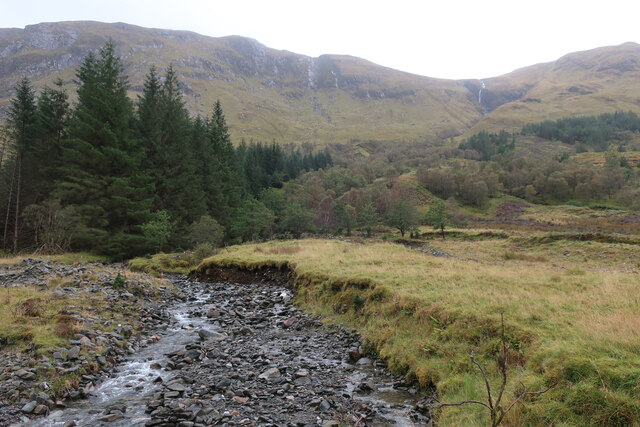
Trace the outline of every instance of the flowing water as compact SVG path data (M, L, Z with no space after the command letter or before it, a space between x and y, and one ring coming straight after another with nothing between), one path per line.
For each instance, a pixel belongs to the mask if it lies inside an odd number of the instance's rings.
M141 349L116 368L111 376L95 387L90 398L72 403L63 410L55 410L48 417L31 421L28 425L39 426L62 426L71 421L75 422L77 426L90 425L129 426L144 425L152 418L146 413L147 403L173 376L182 374L180 370L153 369L167 364L169 354L179 350L198 339L197 331L201 329L214 330L220 325L201 314L213 307L223 306L228 301L220 301L218 293L210 291L210 284L190 282L180 279L179 287L189 295L187 302L177 301L170 311L172 319L165 330L156 333L161 339ZM313 353L297 359L306 358L320 366L326 366L344 370L348 382L342 385L354 402L376 408L376 421L366 425L388 426L410 426L417 425L410 417L411 410L420 399L413 390L396 388L394 379L379 362L363 365L354 365L342 360L319 360ZM292 296L289 290L281 288L280 292L283 302L270 308L268 328L277 328L278 315L287 316L287 310L294 311L289 302ZM294 344L272 340L262 345L274 359L278 354L278 346L288 346ZM114 415L114 410L122 412L122 417L111 422L99 419L110 413ZM371 389L361 387L364 381L372 385ZM252 425L260 425L259 421L254 420ZM226 284L226 288L237 286ZM327 331L316 333L327 335ZM287 364L293 360L284 360Z

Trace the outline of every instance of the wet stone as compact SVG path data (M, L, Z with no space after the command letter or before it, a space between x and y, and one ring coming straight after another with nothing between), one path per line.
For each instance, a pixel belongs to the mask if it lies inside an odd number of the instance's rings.
M410 385L391 375L370 358L362 358L360 339L351 331L339 326L324 326L318 317L293 309L290 290L274 285L193 282L176 276L170 278L178 290L177 296L167 293L161 303L164 311L138 313L139 318L148 319L145 327L135 328L127 342L124 325L117 325L116 333L100 333L89 327L73 340L79 343L70 350L71 356L78 350L77 358L49 359L60 373L79 368L103 358L111 374L107 377L80 370L82 381L78 390L71 390L63 397L70 407L55 417L55 426L70 421L83 425L112 424L119 427L136 423L151 426L266 425L317 426L341 420L350 425L362 420L360 425L394 425L397 419L402 426L425 425L428 421L428 407L424 414L417 411L420 396L408 394ZM118 291L106 287L97 289L112 296L111 305L128 304L130 300L120 298ZM126 407L101 402L98 397L113 393L115 401L126 402ZM83 337L97 344L107 341L99 347L82 346ZM356 351L365 364L357 364L351 353ZM103 347L106 352L98 353L95 349ZM90 394L83 391L89 387L94 387ZM38 427L54 424L44 421ZM386 401L388 395L394 395L393 400Z

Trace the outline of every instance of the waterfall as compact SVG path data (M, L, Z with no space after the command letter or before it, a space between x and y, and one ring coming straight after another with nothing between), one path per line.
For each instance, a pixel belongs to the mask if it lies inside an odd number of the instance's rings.
M481 80L481 88L479 90L478 97L478 101L480 105L482 102L482 91L486 86L484 82L484 81Z

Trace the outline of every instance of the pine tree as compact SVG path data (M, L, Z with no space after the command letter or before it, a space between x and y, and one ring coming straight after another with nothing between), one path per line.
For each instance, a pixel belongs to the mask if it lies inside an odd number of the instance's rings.
M63 145L64 164L60 171L61 179L57 184L57 194L66 205L73 205L80 219L82 228L76 241L76 248L97 249L117 259L146 251L145 240L140 231L140 226L148 218L152 188L139 168L143 157L143 150L130 133L133 116L132 102L127 97L128 82L120 59L116 56L113 43L107 42L96 57L92 52L84 60L76 75L78 80L78 102L74 111L70 129L70 137Z
M153 66L146 78L143 94L138 103L138 130L146 155L143 164L155 185L153 209L159 211L166 210L176 222L175 236L184 236L187 226L206 212L202 188L196 177L196 164L194 151L190 149L191 121L183 100L175 72L169 67L164 81L161 85Z
M6 212L3 233L3 249L6 250L9 236L9 223L12 210L13 212L13 251L17 252L19 247L21 226L20 215L24 206L24 200L21 200L24 182L33 170L29 167L34 157L34 149L38 128L35 98L35 94L30 82L27 78L23 78L16 88L16 95L11 100L8 116L8 126L9 138L13 146L14 156L12 177L6 200ZM30 189L31 180L27 180L26 188Z
M62 141L67 137L68 133L70 110L68 99L68 95L62 87L63 83L61 79L56 79L54 88L50 88L46 85L41 91L38 100L38 151L37 155L39 164L38 169L41 173L43 190L43 198L47 198L53 189L54 181L56 177L56 168L61 159L62 147Z
M219 100L214 105L213 115L206 121L208 145L205 149L205 156L204 161L208 163L207 168L208 176L205 189L208 207L213 217L217 219L228 229L231 223L232 208L239 206L244 196L243 187L236 158L220 102Z

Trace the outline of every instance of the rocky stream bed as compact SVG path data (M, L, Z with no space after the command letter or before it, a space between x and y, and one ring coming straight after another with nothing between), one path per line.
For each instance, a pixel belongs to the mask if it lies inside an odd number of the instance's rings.
M289 288L272 284L206 283L175 276L168 278L178 291L161 290L161 298L152 299L139 291L137 297L126 290L94 283L97 292L105 292L113 303L138 299L141 308L132 325L122 325L113 332L83 331L70 340L68 348L49 355L36 356L28 352L12 353L9 347L0 350L0 425L49 426L101 425L118 426L204 426L208 425L305 426L394 426L425 425L429 423L429 406L411 385L389 373L382 362L364 353L360 337L341 326L324 325L319 318L299 311L291 303L293 295ZM91 363L101 366L97 372L84 373L76 387L54 396L49 391L49 384L36 374L44 367L62 370L78 370ZM63 267L36 263L0 273L4 286L17 286L20 281L31 283L39 280L33 268L44 274Z

